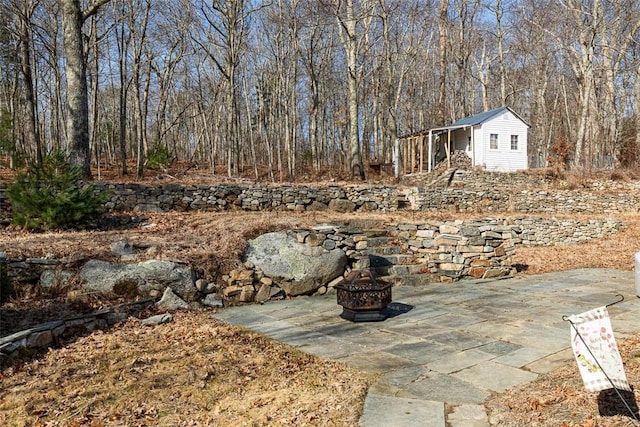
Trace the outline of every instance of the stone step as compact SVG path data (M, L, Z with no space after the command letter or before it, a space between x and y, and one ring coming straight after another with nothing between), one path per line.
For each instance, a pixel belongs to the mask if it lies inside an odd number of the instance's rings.
M397 255L401 253L403 248L399 246L380 246L376 247L368 247L361 252L365 255L386 256Z
M387 268L387 275L395 275L399 276L408 275L421 274L428 270L428 266L425 264L412 264L408 265L395 265L391 267Z
M427 285L438 282L438 277L430 273L424 273L422 274L394 275L380 276L379 278L383 280L396 286L422 286Z
M400 276L417 274L421 274L427 270L427 266L424 264L411 264L409 265L393 265L385 266L371 267L374 271L376 275L381 276Z
M367 240L367 247L371 248L374 247L391 246L395 246L393 245L389 245L389 244L393 239L394 238L383 236L379 236L381 237L368 237Z
M375 268L382 267L390 267L394 265L411 265L416 264L415 259L412 255L402 254L386 254L382 255L374 254L369 254L371 267Z
M366 229L362 231L367 237L368 239L381 237L385 237L389 234L387 230L379 229Z

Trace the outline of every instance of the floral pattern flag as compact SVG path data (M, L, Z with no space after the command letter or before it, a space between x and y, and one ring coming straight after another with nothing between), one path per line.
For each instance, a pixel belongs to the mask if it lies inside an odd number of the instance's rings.
M568 320L572 323L571 330L571 341L574 355L578 365L587 392L594 392L614 388L631 391L617 346L606 306L604 306L579 314L570 316Z

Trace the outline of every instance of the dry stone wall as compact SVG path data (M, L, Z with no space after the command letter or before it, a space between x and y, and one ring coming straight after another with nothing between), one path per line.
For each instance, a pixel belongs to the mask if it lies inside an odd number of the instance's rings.
M410 210L435 212L445 210L456 212L502 212L568 214L580 213L611 214L627 212L637 212L640 208L640 193L616 192L596 192L569 190L505 190L499 189L479 190L455 188L433 189L416 187L403 190Z
M590 220L545 218L526 216L472 220L430 221L416 223L399 223L359 220L355 218L348 223L319 225L306 230L290 230L299 243L320 247L327 251L341 249L348 258L350 268L372 267L379 274L410 284L421 284L437 281L451 281L463 278L485 278L509 275L514 272L510 257L519 246L533 246L570 245L593 239L602 239L616 234L624 224L618 219L594 219ZM273 280L250 265L243 270L235 270L228 273L220 284L208 284L201 279L195 280L195 287L202 296L208 297L210 293L219 292L225 297L247 302L258 296L263 300L285 296L286 292ZM4 258L9 278L14 285L39 283L43 287L57 286L68 282L72 277L72 271L85 263L85 259L75 259Z
M360 211L379 211L386 212L398 210L398 195L396 187L340 186L316 187L292 185L230 185L226 184L185 186L176 184L171 184L160 186L148 186L136 184L120 184L98 183L96 187L100 190L108 190L111 194L111 199L105 204L108 209L118 211L132 211L211 210L218 211L236 209L252 211L269 210L280 210L297 211L330 209L343 212Z
M352 261L353 268L357 267L357 261L365 256L373 256L387 260L389 265L393 265L396 272L402 271L401 265L422 265L417 269L406 268L406 273L427 273L456 278L467 276L484 279L497 272L487 273L487 267L499 267L500 275L509 274L503 267L511 268L509 257L518 246L534 246L569 245L611 236L617 233L622 226L622 221L615 219L583 220L566 219L562 220L521 216L523 217L491 218L475 220L430 221L418 223L384 223L381 227L365 228L342 225L321 225L309 230L297 231L298 240L313 245L320 245L329 250L337 247L343 250ZM486 267L476 269L472 267Z
M451 187L445 188L378 186L335 186L317 187L297 185L267 185L263 184L241 185L218 184L214 185L187 185L169 184L161 186L152 186L133 184L98 183L97 188L109 190L112 196L105 206L111 211L138 211L205 210L220 211L233 209L252 211L276 210L295 211L331 210L342 212L375 211L379 212L410 211L433 212L437 211L487 213L542 213L565 214L579 213L610 214L629 212L637 212L640 207L640 192L620 191L552 190L529 188L515 190L495 184L484 189Z
M348 256L350 269L371 268L377 274L392 282L413 285L426 284L432 282L451 282L462 279L485 279L509 276L516 273L511 258L518 246L572 245L591 239L605 238L619 232L623 222L613 219L591 220L561 220L521 216L506 218L490 218L475 220L432 221L417 223L379 223L362 220L351 223L318 225L310 229L290 230L298 242L332 251L338 247ZM223 278L225 282L222 292L226 298L248 303L255 297L257 301L263 301L275 296L281 298L285 295L275 282L248 261L243 269L234 270ZM325 293L338 282L334 281L318 289L319 294Z
M0 368L5 363L29 353L42 350L58 343L63 339L90 333L97 329L106 329L127 319L130 314L140 313L146 306L155 303L154 298L120 305L95 311L88 314L44 323L0 338Z

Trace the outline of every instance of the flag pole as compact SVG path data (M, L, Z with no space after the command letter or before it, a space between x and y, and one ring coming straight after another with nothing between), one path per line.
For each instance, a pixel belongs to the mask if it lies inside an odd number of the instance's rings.
M612 380L602 366L583 337L580 333L572 320L568 316L564 315L561 320L569 322L572 327L597 365L598 367L609 382L622 402L633 418L636 421L640 422L637 414L631 408L629 404L623 396L619 389L615 386ZM624 301L624 296L620 294L615 295L621 299L612 303L606 305L605 307L609 307L618 303Z

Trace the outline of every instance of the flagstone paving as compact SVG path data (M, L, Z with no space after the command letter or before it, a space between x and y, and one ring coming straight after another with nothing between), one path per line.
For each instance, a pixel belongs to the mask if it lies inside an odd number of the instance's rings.
M408 426L459 427L481 427L490 425L482 404L493 392L502 392L516 385L527 383L571 360L569 325L561 316L575 314L616 301L616 294L624 295L625 301L610 307L609 312L616 337L639 331L640 301L636 298L633 272L604 269L581 269L534 276L526 276L507 279L393 287L393 304L397 315L380 322L354 323L339 318L342 308L336 304L335 294L224 309L214 316L229 323L243 326L321 357L338 360L358 369L381 374L380 379L369 389L360 423L364 427Z

